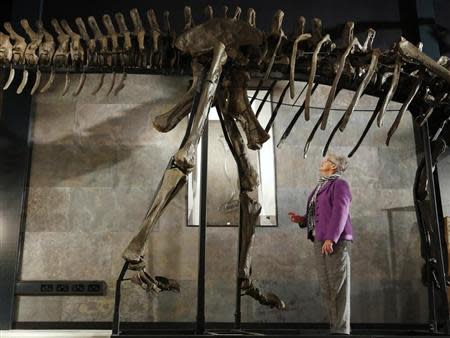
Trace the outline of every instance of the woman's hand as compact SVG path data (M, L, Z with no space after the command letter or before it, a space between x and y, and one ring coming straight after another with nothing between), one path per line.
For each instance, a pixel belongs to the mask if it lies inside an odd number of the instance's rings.
M304 223L306 219L305 218L305 217L299 215L294 212L289 212L288 214L290 218L291 222L296 223Z
M333 253L333 248L334 242L331 240L325 240L324 244L323 245L321 250L322 254L329 254Z

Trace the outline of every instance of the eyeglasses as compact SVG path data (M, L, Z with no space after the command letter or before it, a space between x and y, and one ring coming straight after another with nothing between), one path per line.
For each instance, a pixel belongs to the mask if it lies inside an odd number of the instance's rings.
M323 158L323 162L330 162L332 164L337 167L337 164L333 161L328 158L325 158L324 160Z
M327 158L327 161L331 163L336 166L338 165L333 161Z

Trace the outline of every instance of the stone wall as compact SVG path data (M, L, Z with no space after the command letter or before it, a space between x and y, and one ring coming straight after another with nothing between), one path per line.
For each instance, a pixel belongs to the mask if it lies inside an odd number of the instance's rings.
M27 222L21 276L22 280L49 279L98 279L107 281L108 291L105 297L18 297L17 321L108 321L112 319L114 283L122 266L121 252L140 224L170 157L176 150L184 134L186 120L169 134L159 134L151 125L151 118L171 107L188 86L188 79L151 76L128 76L126 88L116 97L105 97L104 90L96 96L89 95L99 79L90 74L87 86L79 97L61 97L63 76L57 78L58 83L50 93L36 97L34 104L33 152ZM412 199L412 187L416 164L411 118L406 115L388 149L384 144L387 131L397 113L389 111L382 129L373 127L360 149L351 160L351 167L345 175L350 184L353 196L351 211L355 235L352 251L352 322L425 322L427 318L426 289L420 283L420 246ZM312 244L306 240L306 234L288 220L287 211L305 212L307 194L315 186L322 149L330 130L317 132L306 159L302 157L304 143L322 110L313 108L311 122L300 118L285 144L276 150L278 227L258 227L253 266L254 276L263 288L273 291L286 300L287 310L280 312L263 307L248 298L242 299L243 322L326 322L325 311L320 302L318 285L312 261ZM136 286L124 283L122 320L139 321L195 321L198 227L186 227L186 192L184 188L171 204L152 232L148 243L147 264L151 272L180 280L182 294L149 295ZM206 321L233 321L237 246L237 228L207 228ZM372 112L355 112L345 132L337 134L330 151L348 154L364 128ZM298 108L284 106L279 113L273 129L276 143ZM329 87L319 87L312 101L313 106L323 107ZM346 108L353 93L343 91L338 96L334 108ZM357 108L368 109L375 107L376 98L365 97ZM332 111L329 125L334 126L343 111ZM273 95L277 99L285 83L281 81ZM398 109L400 104L391 104L389 109Z
M448 150L445 157L438 163L439 182L441 194L443 213L444 216L450 217L450 155L450 151Z

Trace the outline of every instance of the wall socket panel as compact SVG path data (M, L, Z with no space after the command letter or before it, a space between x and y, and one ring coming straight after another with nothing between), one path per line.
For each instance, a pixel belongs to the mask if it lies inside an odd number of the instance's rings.
M107 285L105 281L60 281L42 280L40 281L20 281L16 283L16 287L15 294L18 296L32 295L61 296L101 296L106 294Z

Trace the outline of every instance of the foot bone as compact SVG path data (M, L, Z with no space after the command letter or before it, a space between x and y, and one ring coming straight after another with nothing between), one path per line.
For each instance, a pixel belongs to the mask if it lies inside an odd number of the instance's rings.
M145 291L158 293L164 291L172 291L178 293L180 292L180 287L179 283L175 280L160 276L155 276L154 278L147 273L143 268L135 274L130 280L134 283L142 287Z
M265 294L256 286L254 281L249 280L245 280L241 285L241 289L243 292L240 296L247 295L257 300L260 304L269 306L272 308L276 308L282 310L286 308L285 303L276 295L274 293L268 292Z

